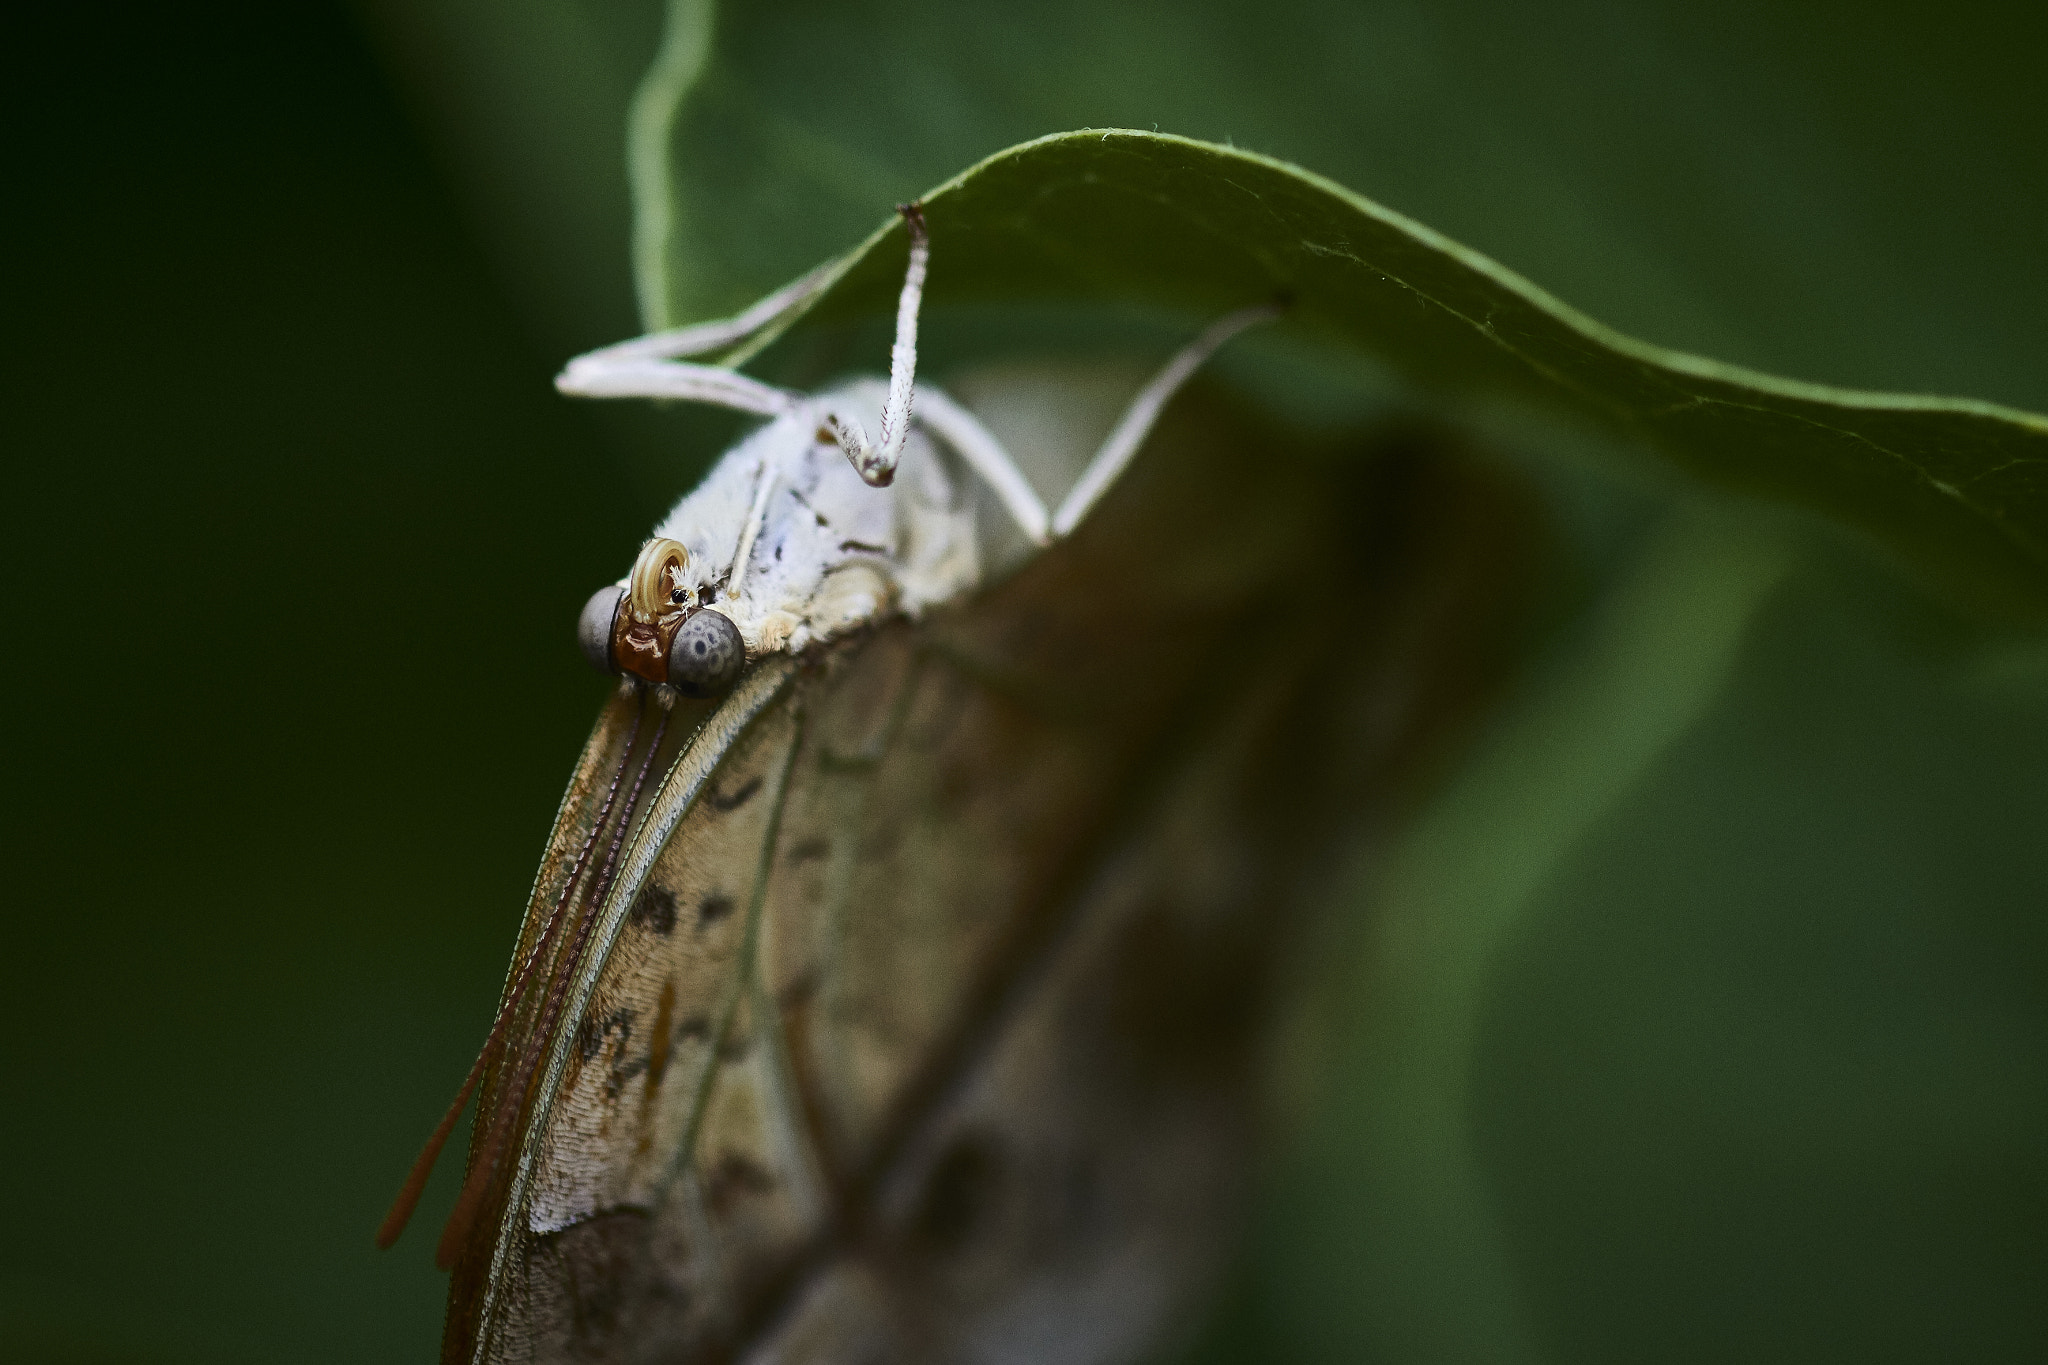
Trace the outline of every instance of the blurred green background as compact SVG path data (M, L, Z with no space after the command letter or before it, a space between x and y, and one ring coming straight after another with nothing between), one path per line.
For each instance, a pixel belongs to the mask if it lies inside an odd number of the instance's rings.
M357 1360L430 1356L443 1284L420 1237L380 1257L369 1233L486 1023L533 860L601 689L576 659L569 623L732 425L590 412L555 400L546 380L565 354L635 331L621 123L660 28L659 6L453 0L409 6L55 6L9 22L6 366L8 635L7 989L0 992L0 1185L12 1230L0 1255L0 1356L30 1360ZM1297 1025L1304 1063L1245 1262L1193 1350L1205 1360L2043 1359L2048 1333L2048 642L1958 618L1858 544L1801 520L1653 486L1609 486L1535 432L1513 456L1546 488L1581 587L1470 756L1375 873L1333 979ZM1043 5L730 6L691 122L690 299L719 308L851 244L898 200L1013 140L1070 126L1151 125L1292 157L1486 252L1637 336L1809 379L1959 393L2048 410L2048 105L2038 97L2048 26L2038 5L1458 4Z

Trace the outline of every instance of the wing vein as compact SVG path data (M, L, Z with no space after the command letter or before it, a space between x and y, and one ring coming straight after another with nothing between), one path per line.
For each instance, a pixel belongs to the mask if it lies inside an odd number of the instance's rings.
M738 970L706 1052L706 1065L699 1078L684 1131L666 1171L653 1183L653 1200L658 1204L676 1178L691 1162L717 1072L719 1054L729 1036L748 982L754 978L760 927L775 851L778 847L790 776L804 739L804 718L800 701L793 704L793 730L777 773L748 905Z

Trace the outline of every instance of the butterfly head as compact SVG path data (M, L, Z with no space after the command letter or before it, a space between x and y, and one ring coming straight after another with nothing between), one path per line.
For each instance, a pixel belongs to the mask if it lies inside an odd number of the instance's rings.
M578 636L586 657L598 671L666 685L691 698L723 695L737 679L746 662L746 650L738 629L727 615L707 604L716 590L693 575L689 550L678 541L657 537L644 544L624 584L603 587L588 600L579 619Z

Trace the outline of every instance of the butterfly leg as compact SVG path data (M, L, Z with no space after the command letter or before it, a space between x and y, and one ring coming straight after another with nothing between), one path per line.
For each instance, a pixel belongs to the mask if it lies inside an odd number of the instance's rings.
M1018 526L1036 544L1043 545L1072 531L1129 462L1175 392L1217 349L1243 329L1278 315L1277 307L1261 306L1237 311L1217 321L1180 352L1136 396L1055 515L1049 513L1002 444L973 414L937 390L927 390L919 400L918 421L953 447L994 490Z
M678 357L709 353L752 337L825 288L836 278L837 261L819 268L734 317L648 335L590 352L571 360L556 380L557 390L572 396L666 398L701 402L771 417L792 409L800 396L738 373L728 367L688 363Z
M632 397L673 399L699 402L764 416L778 416L795 408L802 396L729 369L655 357L616 358L599 351L572 361L556 379L557 390L569 396L600 398Z
M879 439L871 445L857 417L827 410L822 416L822 426L830 433L864 481L875 488L890 485L908 433L914 385L919 310L929 259L929 240L920 204L898 205L909 237L909 260L898 302L895 337L892 347L888 395L883 409Z
M1173 395L1209 357L1234 336L1251 326L1277 317L1281 309L1268 304L1235 311L1216 321L1181 351L1137 394L1086 469L1050 519L1050 538L1062 538L1074 529L1127 466Z
M1017 525L1035 545L1050 543L1050 517L1046 507L1000 441L973 414L938 390L928 389L918 399L917 421L951 447L995 492Z
M620 362L692 357L723 349L753 337L792 310L824 290L837 278L840 262L830 261L731 318L709 321L638 337L587 353L569 362L569 370Z

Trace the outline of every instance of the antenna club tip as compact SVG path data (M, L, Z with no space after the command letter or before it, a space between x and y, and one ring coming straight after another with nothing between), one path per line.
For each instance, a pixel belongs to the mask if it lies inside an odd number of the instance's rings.
M928 235L921 201L911 201L896 205L896 210L903 218L913 241L922 241Z

